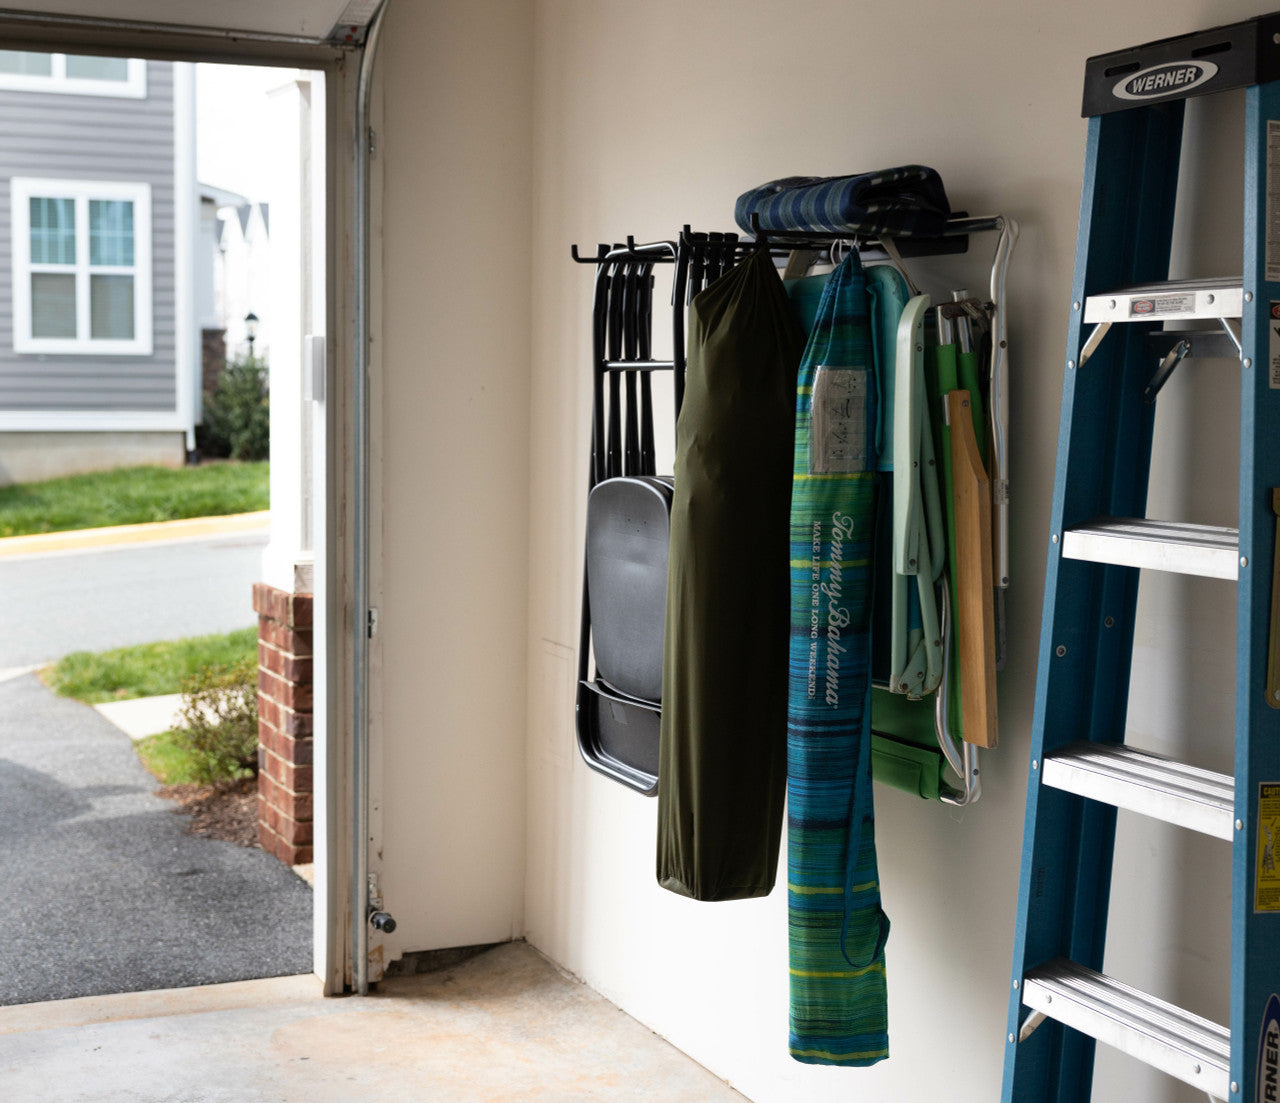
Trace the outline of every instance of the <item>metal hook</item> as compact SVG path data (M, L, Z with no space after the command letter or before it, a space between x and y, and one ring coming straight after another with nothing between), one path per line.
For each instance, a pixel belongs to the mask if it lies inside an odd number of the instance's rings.
M604 244L599 244L595 255L590 257L581 255L579 248L575 243L571 247L571 257L576 262L586 264L598 264L603 263L606 258L609 251L608 246Z

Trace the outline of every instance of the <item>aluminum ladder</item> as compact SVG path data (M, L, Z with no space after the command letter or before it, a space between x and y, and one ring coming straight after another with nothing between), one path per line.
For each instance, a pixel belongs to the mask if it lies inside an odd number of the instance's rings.
M1113 1045L1221 1100L1280 1101L1280 882L1263 823L1280 814L1280 686L1274 633L1280 622L1280 529L1280 319L1280 241L1280 13L1088 59L1083 112L1089 119L1042 624L1002 1094L1003 1103L1077 1103L1091 1099L1095 1042ZM1118 807L1229 841L1232 858L1231 987L1229 1029L1101 974ZM1142 569L1237 579L1234 779L1124 745L1138 582ZM1147 519L1146 508L1156 394L1184 355L1237 356L1242 379L1238 530ZM1246 100L1243 273L1227 279L1167 282L1186 98L1244 87ZM1165 331L1165 321L1191 321L1191 332Z

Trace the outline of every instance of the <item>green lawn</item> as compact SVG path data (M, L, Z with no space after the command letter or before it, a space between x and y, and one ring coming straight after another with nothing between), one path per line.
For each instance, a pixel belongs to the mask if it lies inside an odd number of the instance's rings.
M218 462L177 469L149 466L128 468L4 487L0 487L0 537L259 511L269 509L269 465L266 461L250 463Z
M135 741L134 748L144 766L162 785L176 785L200 783L201 779L189 747L182 732L167 731Z
M171 730L137 740L134 744L134 749L143 765L162 785L209 784L215 782L228 782L254 776L254 771L247 769L233 769L210 776L208 767L193 749L187 732L180 730Z
M229 667L240 661L255 659L257 652L257 630L256 626L221 635L212 635L138 645L96 653L74 652L41 672L45 682L59 695L76 698L88 704L182 692L182 682L206 666Z

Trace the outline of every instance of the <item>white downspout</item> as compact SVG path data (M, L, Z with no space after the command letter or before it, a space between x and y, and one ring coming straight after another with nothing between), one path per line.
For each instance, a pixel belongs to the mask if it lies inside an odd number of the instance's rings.
M201 346L196 317L195 294L195 259L199 217L196 175L194 67L188 62L174 62L173 66L174 124L174 229L175 345L176 407L183 424L185 449L189 453L195 449L194 427L201 414Z

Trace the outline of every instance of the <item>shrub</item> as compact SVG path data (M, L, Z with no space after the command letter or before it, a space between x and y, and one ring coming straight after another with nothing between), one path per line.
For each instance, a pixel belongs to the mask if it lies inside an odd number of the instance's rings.
M193 775L199 783L208 784L254 774L257 769L257 657L226 668L206 667L184 681L180 713L186 726L175 733L190 751Z
M266 364L256 356L230 363L220 376L214 392L205 392L203 422L197 432L197 445L203 455L212 458L229 458L237 460L263 460L269 457L269 409L268 376Z

